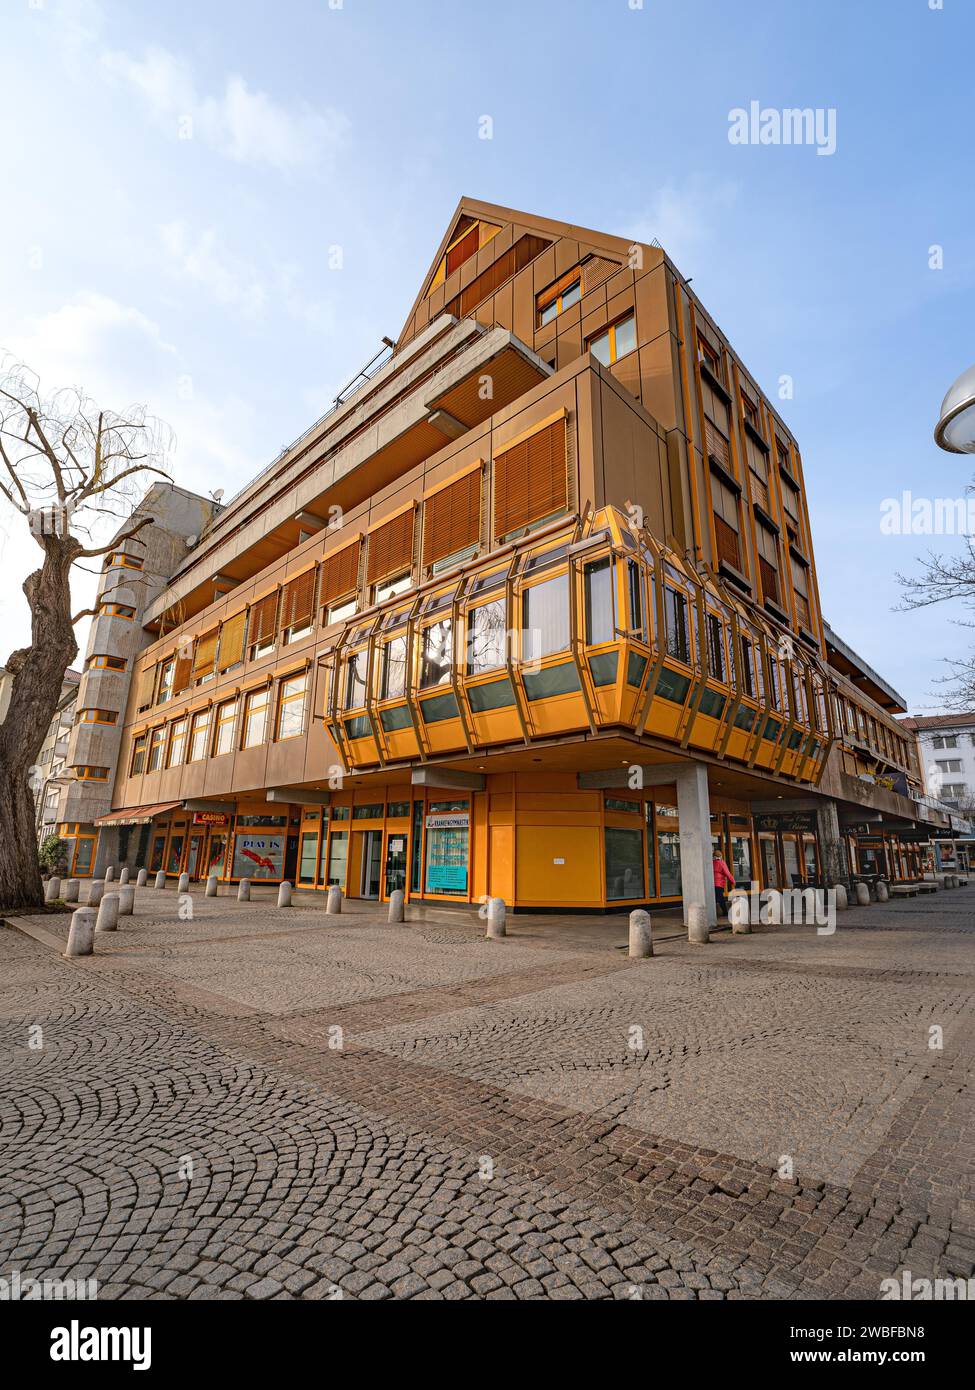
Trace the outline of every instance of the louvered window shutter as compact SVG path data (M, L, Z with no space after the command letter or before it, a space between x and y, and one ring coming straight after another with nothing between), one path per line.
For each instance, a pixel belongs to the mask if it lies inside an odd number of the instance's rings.
M567 508L566 423L564 416L497 455L494 460L494 535L496 540L533 523Z
M219 668L222 672L243 660L246 623L246 609L231 617L222 624L220 634Z
M367 582L372 583L412 567L415 508L411 507L369 533L368 546Z
M142 671L139 680L137 703L137 709L143 709L149 707L152 703L155 683L156 667L153 665Z
M179 694L187 688L190 682L192 670L192 654L178 656L175 665L173 683L173 694Z
M283 598L281 624L282 628L302 627L311 621L314 608L316 569L312 568L291 580L285 586Z
M477 468L425 498L423 512L423 565L427 566L477 543L480 536L481 470Z
M259 600L251 609L250 630L250 643L266 642L274 637L276 630L276 622L278 599L278 592L276 591Z
M197 641L193 659L192 674L194 678L200 678L212 674L215 665L218 629L215 629L201 636Z
M321 602L328 603L357 589L360 551L360 543L358 539L354 543L325 557L322 564L321 591Z

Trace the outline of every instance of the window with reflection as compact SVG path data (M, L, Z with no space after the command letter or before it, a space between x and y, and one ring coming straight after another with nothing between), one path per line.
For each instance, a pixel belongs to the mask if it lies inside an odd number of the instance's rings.
M503 597L470 609L468 616L468 674L474 675L497 669L506 663L506 603Z
M628 586L629 622L630 635L644 640L646 636L646 628L644 618L643 594L640 567L632 560L627 560Z
M389 640L382 649L380 680L380 700L403 696L405 691L407 652L407 642L404 634Z
M718 681L726 681L726 669L723 624L719 616L710 612L706 616L706 629L708 653L708 666L711 676Z
M358 708L365 704L366 689L367 651L363 649L348 656L346 671L345 709L351 709Z
M450 682L452 666L452 623L450 619L431 624L423 629L421 637L422 647L420 682L421 688L429 688Z
M690 653L687 605L687 596L669 584L665 586L664 597L666 632L666 649L668 655L684 663L690 663Z
M565 650L569 642L569 599L568 574L563 574L535 585L525 591L523 597L522 658L526 661L535 661L549 654Z
M603 557L586 565L584 571L584 583L586 610L587 644L594 645L613 641L615 634L613 587L614 570L610 557Z

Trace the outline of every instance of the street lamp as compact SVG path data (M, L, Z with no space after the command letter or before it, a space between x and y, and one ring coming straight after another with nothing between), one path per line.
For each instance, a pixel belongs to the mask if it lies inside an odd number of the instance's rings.
M935 430L935 440L940 448L952 453L975 453L975 366L972 366L958 377L944 397L938 423Z

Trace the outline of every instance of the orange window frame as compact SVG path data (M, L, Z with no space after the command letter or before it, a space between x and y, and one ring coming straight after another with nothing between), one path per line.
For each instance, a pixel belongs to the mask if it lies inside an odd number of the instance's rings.
M306 673L283 679L280 685L278 695L278 704L275 722L275 741L284 741L303 736L305 728L304 706L307 695L308 681ZM301 702L301 727L294 733L282 735L281 729L286 706ZM287 694L288 687L297 684L300 688Z
M187 763L201 761L206 759L211 721L211 709L194 712L191 717L187 747ZM202 735L202 752L194 756L194 747L198 735Z
M618 318L606 328L591 335L586 340L586 351L592 351L595 343L606 337L609 345L609 360L607 365L614 365L625 356L637 349L638 344L634 340L634 346L621 354L617 352L617 331L622 325L633 322L635 331L635 310L629 310Z
M166 768L182 765L184 758L188 721L187 715L183 715L172 723L169 727L169 733L166 762Z
M214 727L212 749L212 757L221 756L234 750L234 736L233 729L236 722L239 701L236 697L218 705ZM229 747L220 749L221 736L223 732L229 725L231 730Z
M270 691L267 686L246 693L244 704L241 734L241 750L259 746L267 741L269 699ZM252 717L256 714L262 715L261 737L254 739L249 737L249 727Z
M151 731L146 762L146 772L154 772L160 770L163 761L166 727L163 725Z
M145 770L147 755L148 735L144 733L137 736L133 743L129 772L130 776L141 775Z

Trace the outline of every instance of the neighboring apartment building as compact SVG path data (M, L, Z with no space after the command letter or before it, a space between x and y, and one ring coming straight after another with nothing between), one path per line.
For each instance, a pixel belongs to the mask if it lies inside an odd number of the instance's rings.
M129 615L129 641L118 618L96 622L88 664L125 658L125 674L99 671L97 694L83 689L78 738L71 761L101 771L99 801L74 802L75 834L99 839L95 867L124 860L175 873L341 886L348 895L471 903L495 894L519 909L618 909L644 903L712 903L710 845L719 844L741 881L782 887L878 869L897 877L915 877L926 818L915 740L896 723L904 702L822 622L801 454L789 428L662 249L466 199L458 207L395 345L355 379L353 389L233 498Z
M70 776L67 759L71 730L74 724L78 690L82 673L69 668L65 673L57 706L51 720L32 775L36 812L36 823L39 844L51 833L56 833L60 817L61 787Z
M975 807L975 712L915 717L901 721L904 727L917 733L920 749L926 790L956 810L969 814Z

